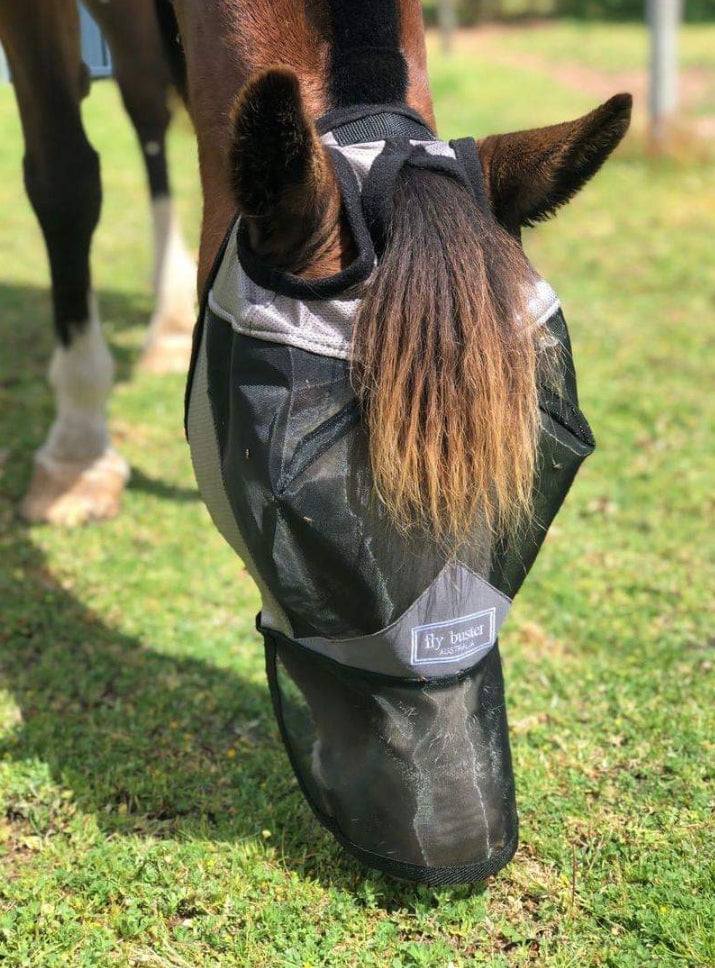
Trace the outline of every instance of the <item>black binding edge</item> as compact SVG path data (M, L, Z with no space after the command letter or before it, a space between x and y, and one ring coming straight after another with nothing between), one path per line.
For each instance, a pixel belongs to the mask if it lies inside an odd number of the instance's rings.
M329 299L340 295L363 282L370 276L375 264L375 254L371 238L363 218L359 183L349 163L338 150L328 148L340 184L344 209L358 253L356 259L346 268L334 275L318 279L306 279L267 265L250 249L247 226L243 220L239 221L237 236L238 257L244 272L259 286L270 291L304 301Z
M285 726L276 663L277 653L276 642L277 634L270 630L262 629L265 646L266 670L272 702L282 740L299 787L316 818L335 838L342 847L365 865L397 878L434 887L482 882L499 871L513 858L518 846L519 823L516 811L514 817L514 835L500 850L485 861L479 861L457 865L428 867L397 860L370 851L357 845L344 835L336 821L321 810L314 800L302 777L289 735Z
M418 112L404 104L393 103L385 104L367 104L336 108L329 111L316 121L316 128L321 136L337 130L342 126L378 115L392 115L412 120L421 126L429 136L426 140L433 140L437 137Z
M231 237L239 217L235 216L232 220L219 248L203 288L197 320L192 334L192 348L184 396L184 427L186 439L188 440L188 417L193 379L200 349L208 306L209 295L220 268Z
M562 395L558 394L546 387L541 387L539 391L539 403L540 409L566 429L583 444L593 451L596 447L596 440L587 419L581 410Z

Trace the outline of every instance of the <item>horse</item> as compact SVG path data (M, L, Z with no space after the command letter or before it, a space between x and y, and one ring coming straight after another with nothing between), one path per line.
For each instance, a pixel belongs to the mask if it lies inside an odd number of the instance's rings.
M91 287L90 246L100 214L102 196L99 157L90 144L82 122L80 104L89 91L89 73L81 58L79 14L76 0L0 0L0 40L6 52L22 123L25 145L24 176L27 193L44 235L50 265L56 346L48 374L55 396L55 418L44 443L36 453L32 480L19 509L26 521L70 525L112 517L118 512L129 469L125 460L112 448L105 409L113 381L113 362L102 333L98 306ZM185 370L195 316L195 263L183 242L170 191L165 142L170 116L168 97L172 83L153 0L125 0L121 3L87 0L86 5L106 36L123 102L139 141L148 180L153 215L155 307L140 365L150 372Z
M167 33L198 137L204 205L198 281L203 295L187 389L186 427L199 488L217 527L241 557L261 590L267 673L281 734L303 793L320 821L362 862L402 878L432 884L478 881L502 868L516 850L518 827L497 635L582 460L593 451L594 439L579 406L570 344L559 300L529 262L521 244L521 230L551 216L587 183L622 139L630 122L631 96L618 95L580 119L535 130L445 142L438 139L426 67L425 38L419 0L173 0L184 60L173 27Z
M427 78L424 30L419 2L393 3L372 0L363 19L351 4L326 0L231 3L176 0L173 5L186 53L186 76L181 78L197 134L204 205L197 286L201 292L227 227L238 210L248 221L253 247L263 257L308 279L328 275L351 261L351 241L340 206L337 185L312 124L340 99L341 84L350 85L358 100L382 104L405 96L405 102L434 127L434 111ZM529 500L536 404L533 392L533 361L499 358L506 341L499 336L497 321L489 340L484 340L484 317L479 332L467 327L464 336L481 340L480 362L494 350L489 379L469 387L473 344L463 347L461 376L443 400L429 391L445 384L437 377L454 363L425 346L418 337L422 315L445 316L439 306L424 306L437 289L421 286L435 266L417 263L407 272L408 298L401 301L421 308L407 320L388 290L373 288L365 317L392 319L393 330L411 334L407 354L397 340L383 340L383 328L359 327L359 354L375 385L370 405L372 454L382 491L404 517L409 506L425 508L437 529L444 523L444 500L452 528L459 530L460 509L468 516L488 489L496 495L490 511L497 517L511 517ZM632 98L619 94L581 119L535 130L480 138L478 144L485 186L494 217L495 251L508 254L514 268L521 229L549 218L595 174L623 136L629 122ZM440 439L427 443L426 425L432 413L455 416L458 426L443 425L441 433L464 443L448 465L436 458ZM427 173L409 179L419 197L410 203L424 210L430 197L446 192L445 183ZM426 397L403 398L408 386L403 376L420 361ZM460 425L460 399L474 398L486 394L473 409L485 417L468 427ZM519 384L509 405L503 375L508 369ZM300 136L303 155L286 155L287 147ZM290 112L291 123L282 124L270 116L270 111ZM418 428L413 436L400 434L397 420ZM416 247L407 225L405 262ZM461 253L453 251L444 270L452 270ZM332 41L329 22L331 9L338 36ZM386 45L388 41L400 44L398 59ZM449 208L444 197L440 201L443 216ZM513 403L530 398L523 410Z

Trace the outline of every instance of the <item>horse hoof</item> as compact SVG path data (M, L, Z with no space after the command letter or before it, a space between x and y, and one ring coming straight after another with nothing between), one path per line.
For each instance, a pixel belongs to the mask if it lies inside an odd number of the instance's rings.
M66 527L75 527L91 521L107 520L118 514L124 487L129 478L129 468L125 460L111 448L98 458L88 461L61 461L39 453L35 456L35 470L27 493L20 505L19 511L22 518L31 523L43 522Z
M147 343L137 366L143 372L161 375L178 373L183 375L187 372L191 356L192 342L192 337L190 333L173 333L158 335Z

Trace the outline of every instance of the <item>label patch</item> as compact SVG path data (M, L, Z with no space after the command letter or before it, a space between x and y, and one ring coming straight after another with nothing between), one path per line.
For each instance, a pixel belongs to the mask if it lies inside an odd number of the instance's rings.
M411 631L411 661L414 666L460 660L491 648L495 641L496 609L493 607L473 614L445 621L413 627Z

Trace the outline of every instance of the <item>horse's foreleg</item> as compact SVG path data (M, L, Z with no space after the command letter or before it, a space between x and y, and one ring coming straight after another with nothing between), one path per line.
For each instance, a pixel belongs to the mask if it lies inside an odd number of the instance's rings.
M100 328L96 304L91 290L89 260L91 241L101 208L100 160L86 138L80 115L80 100L88 85L80 59L77 11L74 0L35 0L29 4L0 4L0 34L10 62L25 138L24 170L26 189L44 235L50 263L57 343L48 374L55 395L56 417L45 442L36 453L34 475L20 511L28 520L72 524L116 514L129 467L111 448L105 408L113 380L113 363Z
M166 134L170 119L168 104L170 80L153 4L144 0L125 0L120 4L89 0L88 5L103 30L111 49L115 74L127 112L136 131L146 167L152 203L155 255L154 283L156 296L156 308L151 323L141 364L143 368L158 372L185 371L190 354L191 336L195 319L196 266L183 241L170 189L166 151Z

